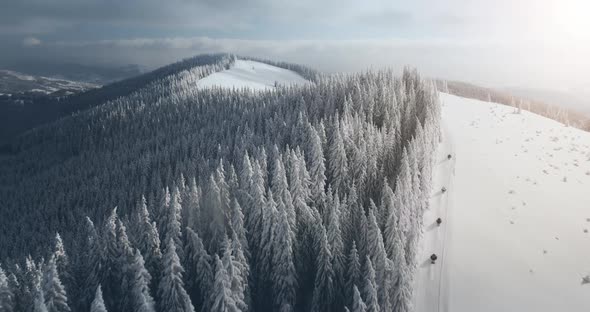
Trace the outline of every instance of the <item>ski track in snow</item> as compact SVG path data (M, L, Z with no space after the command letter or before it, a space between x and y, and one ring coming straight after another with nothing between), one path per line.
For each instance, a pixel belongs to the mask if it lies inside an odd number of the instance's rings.
M245 60L236 60L234 65L229 69L219 72L214 73L198 81L197 88L210 88L214 87L233 88L239 89L248 88L256 91L275 90L275 83L282 85L303 85L311 83L298 74L292 71L260 62Z
M430 209L424 214L424 232L414 290L415 312L448 311L459 312L564 311L590 311L590 285L582 285L582 278L590 273L590 168L590 134L526 111L516 115L513 107L463 98L441 93L443 132L433 179L433 191ZM430 264L427 258L435 252L439 257L435 265ZM440 216L444 221L438 228L435 221ZM449 190L443 194L439 193L443 185ZM450 162L445 157L449 154L454 155Z
M448 311L445 293L448 289L444 283L447 279L443 278L444 273L441 269L449 260L446 254L445 242L448 238L447 227L453 222L449 218L447 211L450 201L450 190L452 190L452 178L455 160L451 140L445 125L443 125L442 134L442 141L438 148L432 185L433 189L430 201L430 209L424 213L424 230L421 247L418 253L418 270L415 279L415 311ZM432 265L429 258L434 252L438 257L436 263ZM436 219L440 217L443 221L439 227L436 223ZM442 193L442 186L447 188L446 192ZM446 157L450 154L454 157L450 160Z

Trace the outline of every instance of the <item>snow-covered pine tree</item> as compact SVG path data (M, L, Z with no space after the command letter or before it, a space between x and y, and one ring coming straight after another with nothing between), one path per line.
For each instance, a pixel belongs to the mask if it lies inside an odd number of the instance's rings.
M310 167L311 189L311 194L312 200L316 205L321 205L325 194L326 180L326 171L324 153L322 147L321 139L314 127L310 128L311 144Z
M369 256L367 256L365 262L364 277L365 275L364 295L367 308L366 312L378 312L381 310L379 305L378 294L378 287L376 281L375 271L372 264L371 260Z
M81 309L88 310L91 303L95 295L94 289L99 285L102 274L101 270L102 262L101 264L102 245L99 237L93 222L89 217L85 217L85 244L84 242L81 255L82 259L78 274L81 288L78 292L80 295L77 306Z
M383 233L385 233L388 226L388 222L391 214L397 214L396 208L394 204L394 199L395 195L392 189L389 185L388 181L383 181L383 189L381 195L380 205L378 206L379 210L377 216L379 221L378 222L379 226ZM394 221L398 221L395 218ZM387 241L384 239L385 243Z
M171 195L170 190L168 186L161 190L160 195L157 206L156 212L154 218L160 222L159 227L162 231L160 233L160 237L161 241L166 241L166 236L165 238L166 233L163 229L167 226L165 223L168 219L168 214L170 209L171 201Z
M157 289L159 279L159 275L161 271L161 263L162 255L161 251L159 233L155 222L152 222L145 198L142 194L139 206L136 213L136 233L134 234L136 243L145 261L145 267L152 277L152 284L151 288L153 292Z
M220 159L217 168L215 172L215 180L216 184L219 189L219 192L221 208L223 215L229 215L231 207L231 196L230 198L231 192L230 187L227 181L224 167L223 163L223 159Z
M330 311L333 305L334 293L334 272L332 266L332 257L326 231L322 224L317 224L317 234L319 245L319 252L316 265L317 265L317 270L315 278L315 283L311 308L312 312Z
M43 292L40 288L40 285L37 285L34 290L33 312L48 312L47 306L46 306Z
M353 285L352 294L353 292L353 297L352 299L353 303L350 310L352 312L365 312L367 311L367 307L365 303L364 303L360 293L356 285Z
M326 207L330 210L329 221L327 228L327 237L332 257L332 269L334 274L333 281L334 303L333 310L337 311L343 308L345 290L344 286L345 266L346 258L344 254L344 246L341 233L340 222L339 207L340 207L338 194L336 194L334 202L330 207Z
M133 255L133 250L131 246L131 243L127 234L127 228L119 218L116 221L117 240L118 248L120 252L119 259L116 259L124 270L124 266L128 263L128 258Z
M236 232L232 230L232 234L231 245L232 255L235 261L234 266L238 271L240 279L240 283L241 289L239 289L239 292L244 294L243 301L246 305L245 311L250 306L251 302L249 282L250 280L250 269L248 260L243 250L244 249L242 245Z
M70 270L71 269L70 264L64 245L61 235L56 232L54 250L53 255L55 259L57 269L63 284L66 291L68 291L73 283L72 276Z
M376 208L375 204L371 200L371 208L369 209L368 220L369 227L367 239L368 245L367 255L371 258L372 266L375 270L376 274L376 281L379 291L379 305L383 310L387 311L391 310L390 305L390 299L389 292L385 291L387 288L387 258L383 242L383 238L375 217Z
M206 192L206 203L203 207L203 216L207 221L207 227L205 241L209 241L208 250L212 253L216 253L221 252L221 249L224 235L226 235L226 217L223 206L221 190L218 185L213 174L209 178L208 186Z
M358 241L357 246L359 254L363 260L366 255L369 255L369 251L368 244L369 246L368 236L369 228L368 221L367 217L363 211L360 216L360 225L358 231Z
M64 287L61 282L55 261L54 257L52 256L49 261L46 265L43 280L43 290L45 302L48 312L71 312L67 302L67 295Z
M285 205L279 205L276 220L277 224L274 228L273 241L273 266L272 264L273 271L272 276L274 296L276 310L284 312L294 311L297 285L297 274L295 269L293 253L293 241L291 235L289 224L289 217L287 213Z
M239 268L240 264L236 261L232 253L232 244L230 240L226 236L223 242L223 253L222 262L228 278L230 282L230 289L232 298L234 303L238 309L244 311L247 307L245 301L245 292L247 280L242 279L242 276Z
M233 235L231 236L235 235L239 242L241 248L241 252L249 259L250 253L246 236L246 233L244 225L244 214L242 213L242 209L238 201L234 198L232 201L231 219L231 228L233 231ZM234 238L232 237L232 241Z
M252 199L250 208L245 212L246 228L246 235L249 237L248 244L250 248L252 256L257 257L261 246L263 213L267 204L266 203L264 182L262 170L258 163L256 161L253 166L253 174L251 183L248 192ZM257 258L252 262L257 264Z
M347 182L348 170L348 162L343 140L338 119L336 119L332 128L329 152L329 173L331 184L335 192L342 195Z
M227 183L229 187L230 193L230 198L234 199L238 197L239 189L239 180L235 167L233 163L230 163L228 172L229 171L227 179Z
M202 307L201 310L206 311L210 308L210 292L213 286L214 276L213 268L211 267L212 259L205 248L201 239L197 233L190 228L187 227L187 242L186 251L188 268L187 281L187 287L192 303L198 307Z
M0 312L12 312L14 307L14 295L9 285L7 276L0 265Z
M410 267L405 264L401 264L399 271L400 271L399 275L398 286L395 292L394 297L394 305L395 311L405 312L409 312L413 310L412 298L413 290L412 284L413 284L412 272Z
M260 167L261 169L260 173L262 174L261 178L265 186L269 184L269 173L268 158L265 147L263 146L259 148L257 150L256 161Z
M107 311L103 298L102 290L100 284L96 289L94 299L91 304L90 308L90 312L107 312Z
M222 262L218 255L215 255L214 261L215 265L215 280L211 294L212 305L210 311L213 312L242 312L238 307L235 302L232 295L231 288L231 282Z
M130 309L130 306L133 300L133 294L131 291L135 276L132 271L132 266L134 253L127 235L126 227L120 219L116 219L117 240L118 248L120 252L119 256L116 260L117 269L116 273L119 277L121 279L113 282L119 283L118 287L119 293L112 298L116 304L110 309L116 311L126 311Z
M184 215L183 220L186 216L186 224L190 227L196 229L200 229L202 220L201 219L201 205L200 207L201 199L201 191L194 177L190 180L190 184L188 188L188 194L186 197L186 203L184 203L183 211Z
M297 238L295 236L296 234L295 230L296 226L296 215L295 210L293 204L293 200L290 192L289 187L287 180L286 172L284 164L280 157L275 158L274 175L272 181L272 188L274 199L278 206L277 209L284 209L285 211L289 226L289 233L292 241Z
M268 310L272 309L272 300L267 300L272 297L273 292L272 287L272 275L273 255L275 251L273 250L274 244L274 234L277 223L277 205L273 198L272 190L268 187L266 199L266 205L262 210L261 221L260 246L256 257L257 265L256 269L257 281L255 293L255 305L257 309Z
M172 236L165 244L165 251L163 257L163 270L158 289L160 309L163 311L176 312L194 312L194 308L187 293L184 288L183 275L184 270L181 265L179 257L176 251L176 244Z
M408 153L407 149L405 147L402 152L400 172L396 181L396 198L397 202L393 205L399 209L398 220L398 225L406 236L411 226L411 219L412 199L415 197L412 189L412 175Z
M305 159L298 148L297 152L291 152L290 163L289 185L295 211L298 219L301 221L307 222L312 219L311 212L308 204L311 202L311 178L307 169Z
M251 196L249 193L252 189L254 181L253 180L253 167L248 153L246 152L242 158L242 162L241 169L239 177L239 192L238 197L240 198L240 202L244 205L246 209L250 208L252 200Z
M184 259L184 252L182 248L183 246L181 241L182 233L181 229L182 219L181 193L178 187L175 187L170 198L170 203L168 206L164 205L164 208L168 208L163 217L162 229L164 240L165 241L172 239L176 245L175 248L177 251L179 258Z
M347 269L345 289L346 291L346 301L348 304L352 304L352 298L355 296L352 292L353 287L357 287L354 285L363 285L364 281L362 278L362 269L360 261L360 257L357 250L355 241L353 241L348 258L348 262Z
M100 270L102 274L99 284L103 285L103 293L106 306L112 311L116 310L120 302L119 298L121 297L121 281L123 273L121 264L121 260L125 259L123 250L120 249L122 245L118 235L120 232L119 221L117 213L117 208L114 208L105 222L102 235L102 241L101 264L105 267Z
M34 306L35 291L41 288L40 287L43 274L43 263L35 263L30 254L25 261L24 273L18 264L13 265L13 272L11 272L7 275L9 288L11 289L13 295L14 311L29 311L33 310Z
M146 270L143 258L139 250L136 249L132 261L129 266L127 274L130 279L129 288L126 292L130 293L129 312L155 312L155 304L150 292L150 288L149 286L151 279L150 273Z

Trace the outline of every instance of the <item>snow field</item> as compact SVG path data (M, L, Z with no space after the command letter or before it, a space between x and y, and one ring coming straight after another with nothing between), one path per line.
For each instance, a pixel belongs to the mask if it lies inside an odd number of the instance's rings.
M275 83L281 85L303 85L311 83L298 74L292 71L263 63L254 61L242 60L236 60L234 65L230 69L212 74L198 81L197 88L210 88L214 87L233 88L239 89L248 88L256 91L275 90Z
M590 271L590 134L526 111L517 114L512 107L463 98L441 93L443 123L445 127L443 142L439 148L439 159L444 160L445 154L453 153L453 161L441 162L437 165L430 210L426 214L421 260L434 252L440 255L436 265L421 265L416 277L415 298L416 311L590 311L590 286L581 284L583 279ZM434 221L439 215L447 215L440 228L431 228ZM441 184L448 184L448 192L440 194Z

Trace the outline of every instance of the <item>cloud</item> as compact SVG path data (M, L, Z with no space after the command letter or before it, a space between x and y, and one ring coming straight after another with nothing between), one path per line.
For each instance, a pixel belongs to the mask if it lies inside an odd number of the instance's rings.
M508 86L512 85L541 87L562 85L582 80L590 69L590 63L583 61L590 52L589 48L577 51L562 48L552 51L543 46L512 42L506 43L490 41L485 38L471 39L377 39L317 40L313 39L299 40L261 40L197 37L134 38L113 40L44 42L43 54L69 59L84 56L81 62L98 62L123 64L134 63L149 69L168 64L184 58L204 53L225 52L303 64L325 72L349 72L384 66L400 69L406 65L415 66L427 76L468 81L491 86ZM547 59L562 60L565 54L571 65L564 65L563 61L550 63Z
M361 38L367 34L390 34L401 33L411 28L435 24L436 20L426 19L428 12L439 9L421 8L418 4L428 0L416 0L417 3L397 0L384 1L380 0L367 0L360 2L356 0L256 0L249 1L233 0L167 0L165 4L158 0L1 0L0 4L0 34L15 33L32 35L49 32L60 39L83 38L95 40L125 36L176 36L201 36L264 39L295 38L299 39L324 38L340 38L344 39Z
M590 67L587 57L590 45L566 42L562 44L554 41L561 38L546 30L547 10L544 5L554 0L447 0L443 1L421 0L363 0L167 0L165 4L160 0L0 0L0 64L41 58L58 62L137 64L152 68L201 53L230 52L306 64L324 71L351 71L385 65L397 67L408 64L417 66L429 75L509 85L519 84L527 85L525 79L542 79L546 82L583 81ZM536 41L551 46L533 45Z
M408 12L397 10L389 9L385 9L360 15L357 18L357 22L367 26L376 28L391 27L405 27L412 26L412 24L416 22L414 15Z
M32 47L41 45L41 43L42 43L40 39L33 37L26 37L25 39L24 37L22 44L26 47Z

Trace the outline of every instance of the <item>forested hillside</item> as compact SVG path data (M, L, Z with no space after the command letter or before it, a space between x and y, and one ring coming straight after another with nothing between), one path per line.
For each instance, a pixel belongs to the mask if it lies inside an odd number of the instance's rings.
M102 87L68 96L46 96L42 97L20 96L24 105L12 105L14 99L6 96L0 97L0 153L12 152L13 148L8 144L18 135L35 127L51 122L68 115L85 110L118 98L128 96L137 91L144 88L151 89L152 84L162 89L169 85L171 79L188 68L201 67L200 77L228 68L233 61L232 56L225 54L212 54L210 55L201 55L186 59L176 63L168 65L151 72L106 85Z
M24 134L14 143L14 154L0 157L0 306L10 311L344 311L410 311L417 246L421 233L423 212L427 207L434 156L439 137L440 106L434 86L409 69L397 78L390 69L343 76L326 76L300 66L281 64L315 83L302 86L279 86L273 91L232 90L219 88L196 89L198 80L232 61L231 56L209 66L190 66L133 93Z

